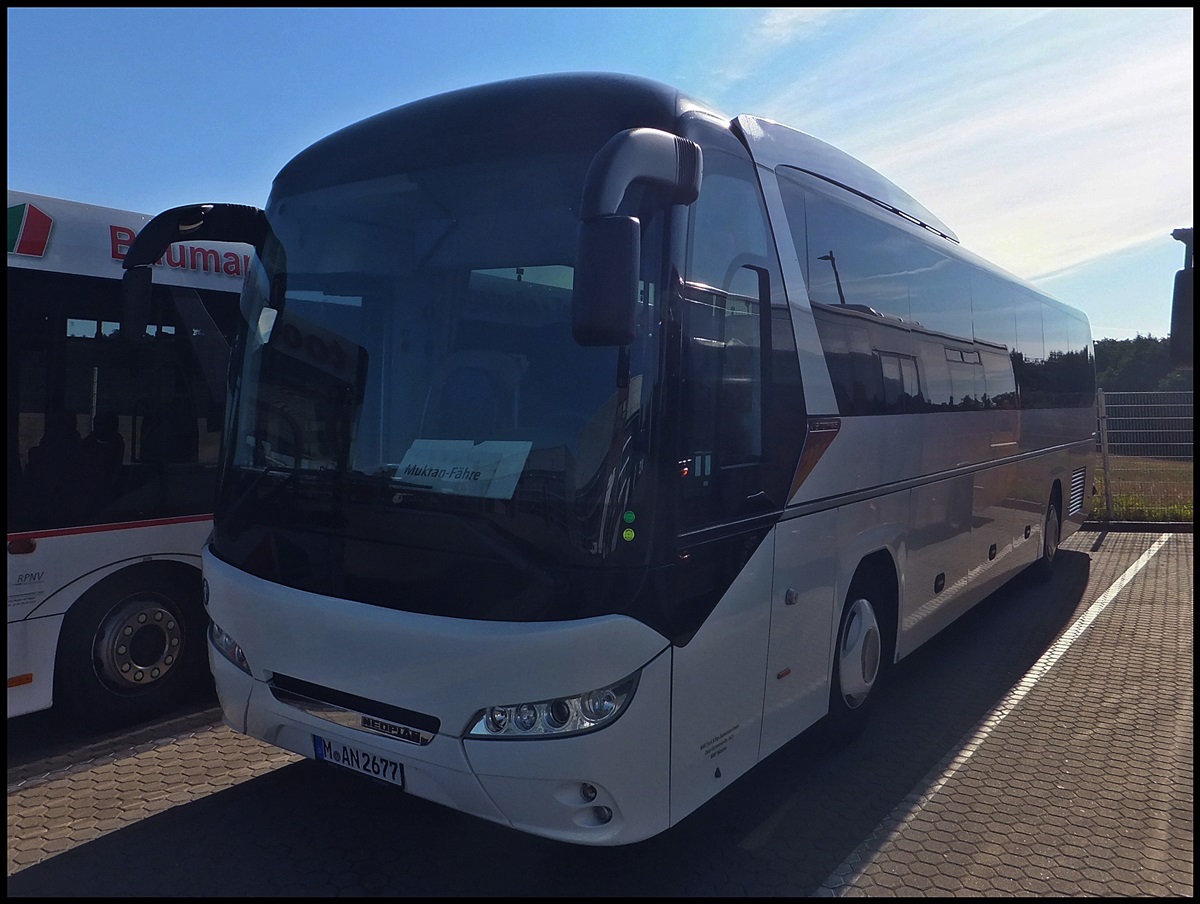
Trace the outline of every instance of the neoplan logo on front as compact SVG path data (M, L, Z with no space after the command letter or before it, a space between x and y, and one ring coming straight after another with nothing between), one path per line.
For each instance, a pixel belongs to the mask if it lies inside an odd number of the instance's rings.
M428 743L429 738L423 737L421 732L408 727L371 717L366 715L361 715L361 724L364 729L391 736L410 743L421 745Z

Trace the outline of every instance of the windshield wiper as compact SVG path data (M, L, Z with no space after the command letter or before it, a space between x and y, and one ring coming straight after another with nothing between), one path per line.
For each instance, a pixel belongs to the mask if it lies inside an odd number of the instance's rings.
M296 481L300 469L277 466L264 466L260 472L253 477L245 488L228 508L231 517L236 517L250 496L259 486L268 474L284 475L286 479L279 482L260 502L264 502L270 500L278 490ZM250 467L243 466L241 470L246 471L251 470Z

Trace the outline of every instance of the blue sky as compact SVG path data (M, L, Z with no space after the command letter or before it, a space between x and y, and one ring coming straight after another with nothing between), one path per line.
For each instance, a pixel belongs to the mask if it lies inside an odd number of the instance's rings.
M749 113L780 121L834 144L890 177L954 229L965 246L1088 313L1096 339L1168 334L1173 273L1183 264L1183 246L1169 236L1174 228L1193 225L1193 10L1189 8L1105 9L734 9L730 8L106 9L8 8L8 188L149 213L190 202L225 201L263 205L275 173L308 143L361 118L424 96L487 81L547 72L597 70L632 73L667 82L731 115Z

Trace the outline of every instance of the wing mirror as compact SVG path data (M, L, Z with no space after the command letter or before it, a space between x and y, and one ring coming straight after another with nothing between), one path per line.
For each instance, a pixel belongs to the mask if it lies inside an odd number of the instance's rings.
M698 196L702 173L702 149L693 142L657 129L640 128L617 133L593 158L584 185L573 288L572 325L575 341L584 346L621 346L633 342L640 270L640 222L634 217L617 215L628 188L636 182L649 183L663 190L666 204L691 204Z

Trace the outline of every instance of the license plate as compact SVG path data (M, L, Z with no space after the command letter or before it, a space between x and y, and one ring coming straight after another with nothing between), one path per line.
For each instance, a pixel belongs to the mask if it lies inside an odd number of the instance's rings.
M403 764L340 741L323 738L313 734L314 755L317 760L331 763L403 788L404 784L404 775Z

